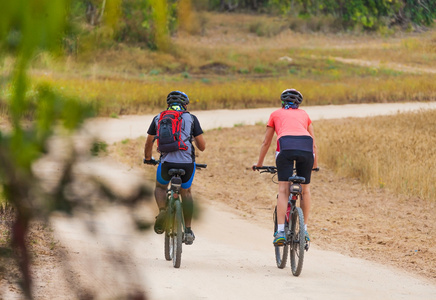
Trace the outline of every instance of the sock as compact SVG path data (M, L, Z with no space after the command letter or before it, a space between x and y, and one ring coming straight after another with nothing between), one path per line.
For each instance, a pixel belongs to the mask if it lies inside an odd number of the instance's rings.
M278 229L276 230L280 231L284 231L284 224L278 224Z
M305 231L307 231L307 224L305 224L304 227Z

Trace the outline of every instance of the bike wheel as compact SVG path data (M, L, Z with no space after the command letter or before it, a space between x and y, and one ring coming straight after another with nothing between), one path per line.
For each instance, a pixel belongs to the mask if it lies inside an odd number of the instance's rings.
M172 260L172 252L173 254L172 248L171 237L173 234L173 228L172 224L173 222L172 218L169 207L167 210L167 214L165 232L165 236L164 249L165 259L169 261Z
M279 246L274 245L275 251L275 255L277 267L281 269L285 268L287 262L288 248L289 247L287 243L285 245ZM274 232L277 232L278 225L277 222L277 207L275 207L273 218L274 220ZM286 224L285 227L285 232L289 231L288 230Z
M183 223L182 217L183 217L182 213L182 209L180 201L176 201L174 205L173 233L171 237L172 237L172 247L173 253L172 255L173 265L175 268L179 268L181 263L182 245L183 240L182 221Z
M291 266L292 272L294 276L299 276L301 273L303 265L305 248L305 239L304 222L304 218L303 213L301 208L297 207L292 213L291 224L290 223L291 229L291 241L290 245L291 249L290 252Z

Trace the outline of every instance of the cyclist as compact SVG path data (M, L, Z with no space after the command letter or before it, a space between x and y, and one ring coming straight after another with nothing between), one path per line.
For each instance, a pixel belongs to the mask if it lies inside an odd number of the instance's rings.
M167 190L170 179L168 172L171 168L183 169L187 172L182 176L181 195L183 200L182 204L186 227L185 238L185 244L189 245L193 243L195 236L191 228L191 222L193 211L193 201L191 193L191 185L193 181L195 172L195 149L193 143L200 151L204 151L206 144L203 135L203 131L196 116L189 113L182 113L181 136L187 147L187 150L181 150L165 153L161 152L160 162L157 169L156 176L155 199L160 212L156 217L154 229L157 234L162 234L165 228L166 198ZM171 110L187 112L187 106L189 103L189 99L187 95L180 91L171 91L167 97L167 110ZM153 163L152 154L153 143L157 134L160 113L153 120L147 132L147 136L144 149L144 163Z
M277 139L276 162L279 185L279 191L277 201L277 215L278 229L274 236L274 245L280 245L286 242L286 237L284 231L285 216L287 208L287 202L290 194L288 178L292 176L293 168L293 161L296 160L296 169L297 175L305 178L305 184L302 185L302 196L300 205L303 211L305 223L306 241L311 241L307 229L307 225L309 218L311 200L310 187L310 183L312 168L318 167L315 138L313 126L310 118L304 110L298 109L303 100L302 93L294 89L287 89L282 92L281 96L282 108L275 111L270 115L263 143L262 143L257 164L252 167L261 167L270 146L274 132L277 134Z

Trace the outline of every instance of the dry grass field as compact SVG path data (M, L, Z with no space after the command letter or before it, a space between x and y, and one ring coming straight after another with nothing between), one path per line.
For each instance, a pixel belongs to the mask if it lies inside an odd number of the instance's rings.
M77 97L92 104L101 116L115 116L119 115L156 112L162 109L161 101L171 89L183 90L192 97L192 109L246 108L271 106L276 100L276 94L271 91L280 91L291 84L299 87L308 100L305 105L382 102L417 101L434 101L436 97L436 74L425 71L436 66L436 33L431 30L420 34L402 33L386 36L374 34L328 33L298 33L289 29L282 19L265 16L204 13L201 17L201 31L193 35L180 33L172 37L172 48L167 52L160 52L119 44L115 44L108 48L84 52L62 59L42 53L34 59L31 72L35 86L28 94L31 98L38 90L37 85L44 83L65 94ZM0 67L2 74L12 73L13 60L7 58ZM9 86L0 92L0 99L6 101L10 95ZM359 61L365 64L351 64L343 62L340 57Z
M385 188L395 193L425 199L436 203L436 149L433 145L436 145L436 110L402 114L382 118L378 117L363 119L346 119L338 121L324 121L317 131L321 160L328 166L343 176L357 178L364 184L374 187Z
M432 172L436 157L432 154L425 155L425 168L421 159L404 159L410 152L419 151L421 145L428 141L427 148L433 145L428 136L433 135L434 125L420 126L407 130L408 120L420 119L425 120L431 114L415 114L363 119L320 121L314 123L316 134L320 144L321 153L320 157L321 171L313 175L312 192L313 198L311 222L309 228L313 244L318 247L387 264L418 274L436 282L436 200L420 197L420 193L414 192L409 195L404 194L413 190L414 184L409 185L409 190L392 187L397 178L392 179L375 175L369 167L371 161L378 161L379 167L376 171L391 170L393 174L411 173L413 177L422 178L435 175ZM208 164L208 168L197 175L194 184L194 192L204 206L210 201L225 203L247 218L270 221L275 203L277 187L271 180L271 176L251 171L251 165L256 162L265 129L264 124L254 126L239 126L229 129L218 129L206 132L207 148L205 152L198 154L197 162ZM109 155L117 160L135 167L143 168L153 183L155 168L141 165L144 137L136 140L126 140L109 147ZM360 171L357 165L348 164L350 170L340 169L335 172L328 154L332 156L336 148L331 145L336 143L341 152L337 154L338 159L345 156L350 158L361 152L355 159L359 166L368 166ZM394 138L404 130L406 136L415 130L415 135L422 139L416 148L411 144L402 142L401 138ZM367 177L376 176L376 184L353 177L370 170ZM366 135L374 128L363 124L390 124L381 126L374 133L374 139ZM274 149L272 146L264 165L274 165ZM434 190L435 180L426 187L424 182L419 184L426 189ZM391 156L385 166L382 162L387 156ZM355 136L346 138L348 134L339 135L345 131ZM397 154L400 162L394 163ZM356 167L355 174L349 171ZM383 177L383 185L378 181Z

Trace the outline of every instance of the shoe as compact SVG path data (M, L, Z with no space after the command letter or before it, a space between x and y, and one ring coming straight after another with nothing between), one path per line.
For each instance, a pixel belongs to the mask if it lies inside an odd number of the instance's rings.
M305 231L305 239L306 243L305 246L305 250L308 251L310 246L310 239L309 235L307 231Z
M285 244L286 243L286 239L285 232L283 231L277 231L274 235L274 239L273 244L277 246L280 246Z
M165 230L165 224L166 214L166 210L160 210L159 214L156 217L156 219L154 227L154 231L158 234L162 234Z
M185 236L184 241L185 239L185 244L188 245L192 245L194 240L195 240L195 236L192 230L193 229L186 229Z
M308 233L309 232L305 231L305 238L306 242L310 242L310 238Z

